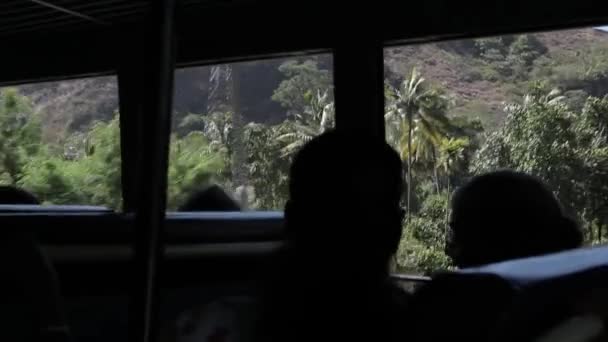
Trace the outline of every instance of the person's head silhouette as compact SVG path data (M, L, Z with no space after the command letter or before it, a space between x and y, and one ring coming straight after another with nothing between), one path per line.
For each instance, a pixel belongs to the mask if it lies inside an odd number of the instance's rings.
M576 223L565 215L562 206L552 192L540 179L524 173L505 170L484 174L476 177L455 192L452 202L452 212L446 252L458 267L468 267L550 253L576 248L582 244L582 234Z
M373 278L373 272L386 273L391 255L395 254L401 236L403 212L400 202L404 185L401 160L397 153L383 141L368 141L336 131L329 131L309 141L295 157L291 167L289 188L290 197L286 206L285 215L289 246L299 255L305 256L307 262L321 268L339 267L342 274L354 273Z
M8 186L0 186L0 204L11 204L32 205L36 205L40 204L40 200L30 193L22 189L12 186Z
M220 187L216 185L212 185L195 193L190 197L186 201L179 209L179 211L240 211L241 209L238 203Z

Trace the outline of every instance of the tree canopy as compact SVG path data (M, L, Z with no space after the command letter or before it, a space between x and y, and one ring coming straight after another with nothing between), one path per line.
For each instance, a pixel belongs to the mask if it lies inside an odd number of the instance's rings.
M498 86L496 91L508 92L498 119L491 122L482 116L488 107L468 105L475 101L454 94L447 85L413 66L398 74L387 72L385 118L388 142L399 152L404 164L404 175L408 180L408 194L403 198L409 216L403 226L403 237L395 264L395 269L423 273L450 267L450 261L443 252L449 220L451 195L455 189L476 174L506 168L530 173L546 180L564 205L585 229L587 242L591 244L602 242L608 231L608 76L605 60L606 49L596 48L577 59L550 52L534 34L513 36L477 39L462 45L444 45L454 49L471 46L470 65L476 66L482 80L493 86L500 82L509 83L514 89ZM331 70L314 58L302 57L283 62L277 70L283 77L266 101L274 101L284 109L283 117L262 122L245 120L241 112L246 110L237 98L227 98L222 106L213 106L200 111L175 113L170 146L167 198L168 210L175 210L193 193L213 184L219 184L229 193L245 192L246 206L257 210L281 210L288 198L288 173L292 158L303 145L335 124ZM120 128L118 112L108 111L97 120L71 125L67 121L65 132L52 132L53 139L46 138L45 132L52 128L45 126L45 113L16 88L0 88L0 183L15 185L31 191L45 203L101 205L120 210L122 205ZM239 79L226 83L236 87L230 94L239 94ZM239 181L235 179L235 169L239 170ZM238 74L238 67L230 75Z

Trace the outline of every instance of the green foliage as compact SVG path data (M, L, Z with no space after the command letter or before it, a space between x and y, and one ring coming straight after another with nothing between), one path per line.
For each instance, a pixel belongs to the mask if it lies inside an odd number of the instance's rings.
M1 129L0 134L0 172L1 178L10 184L16 184L23 176L23 169L28 159L38 153L41 142L41 130L40 121L37 114L33 111L28 99L18 94L17 90L10 88L5 88L0 91L0 125Z
M471 100L464 102L451 110L449 111L453 119L460 120L478 120L480 127L486 128L491 131L497 128L501 122L502 112L495 109L488 103L480 100Z
M423 78L414 67L408 76L395 88L388 84L385 87L385 95L387 99L387 104L385 118L388 142L397 150L403 160L407 160L407 184L406 205L409 218L414 207L413 189L414 185L414 174L415 166L423 166L417 170L428 170L430 165L435 165L437 158L437 146L443 137L447 136L447 131L451 127L450 122L446 115L449 101L438 89L428 87Z
M509 51L507 57L508 64L515 76L520 79L526 76L532 67L535 60L547 52L547 48L533 35L524 34L524 35L517 35L509 47Z
M477 51L477 55L485 59L492 60L503 60L508 52L509 48L509 45L512 41L512 36L498 36L494 37L482 38L474 40Z
M14 89L3 89L0 95L0 123L3 129L0 138L0 182L20 186L32 192L45 203L54 204L82 204L101 205L116 209L122 206L120 133L118 112L113 119L106 122L94 122L86 132L73 132L66 140L64 146L44 145L41 140L41 127L38 115L34 113L28 99L20 95ZM181 137L174 136L171 145L171 157L169 173L169 207L174 208L185 200L184 196L214 181L223 179L227 152L224 139L211 144L201 132L196 131ZM227 131L227 122L220 126L218 116L211 116L202 126L200 116L190 114L181 123L190 130L205 127L213 138L213 133L219 130ZM211 124L211 117L218 121Z
M449 258L444 253L446 225L446 212L445 199L448 194L444 192L440 194L429 194L424 200L418 213L409 220L404 226L404 234L397 255L397 264L400 269L421 272L427 274L438 270L450 268Z
M510 44L509 49L509 57L513 60L517 60L517 63L520 63L529 66L539 57L547 52L547 49L534 35L526 34L516 36L512 43Z
M446 116L452 101L438 89L428 87L415 69L396 89L387 84L386 91L388 102L385 118L387 123L387 139L400 153L402 160L407 160L408 183L407 209L409 214L404 227L404 235L396 258L398 269L428 273L433 270L449 268L449 260L443 252L451 186L454 176L466 173L471 148L476 146L474 137L483 130L480 121L461 118L453 120Z
M508 104L505 109L508 114L505 124L501 129L489 135L475 156L471 168L473 173L485 172L501 168L509 168L533 174L548 182L569 211L580 214L588 230L595 226L605 230L608 219L604 208L608 205L606 198L608 175L608 141L606 136L608 99L589 98L580 113L575 112L565 104L564 99L557 90L549 91L537 84L524 99L522 104Z
M309 100L302 113L295 113L290 120L285 121L284 124L292 129L282 130L286 132L275 137L283 144L282 153L286 156L292 155L298 151L301 147L317 135L333 127L335 119L334 108L334 104L330 101L328 91L324 93L318 93Z
M187 134L188 132L195 131L201 131L205 129L206 125L206 116L201 115L199 114L189 113L183 117L179 123L178 127L174 131L181 135Z
M334 126L335 117L330 74L327 70L319 69L315 61L309 60L303 62L291 61L285 63L279 68L288 78L281 83L274 93L272 99L282 104L287 110L289 115L287 120L275 125L266 125L251 123L246 126L244 132L244 139L248 155L247 165L248 171L248 178L255 192L254 206L258 209L267 209L274 210L283 208L288 196L288 181L289 165L294 154L305 144L317 135Z
M84 146L83 157L76 162L84 165L81 166L88 174L83 175L81 183L81 189L86 189L84 192L88 199L88 203L99 205L104 205L109 207L118 209L122 206L121 158L120 137L118 113L116 113L113 119L107 122L96 122L88 133Z
M572 51L562 51L554 53L550 58L540 58L535 62L530 75L530 79L544 79L550 81L552 86L561 88L567 91L577 90L582 91L593 96L604 96L608 91L608 48L604 46L590 46L580 50Z
M492 171L512 165L510 157L510 148L506 142L502 132L491 132L485 136L484 142L480 148L475 153L471 167L471 174L479 174Z
M304 112L296 113L289 119L279 124L273 126L251 123L245 128L245 139L249 156L247 163L249 170L249 177L256 192L256 208L261 209L272 209L283 208L288 197L288 180L289 166L294 155L301 147L315 137L334 126L334 107L327 92L317 93L315 97L309 98L309 103L305 105ZM267 182L270 178L273 182Z
M500 37L482 38L475 41L478 51L479 57L491 66L493 71L497 72L497 80L499 76L508 76L512 73L507 59L509 50L509 45L510 41L506 41L508 37ZM486 71L487 74L490 71Z
M287 134L293 133L293 127L292 127L289 122L273 126L268 126L252 123L247 126L245 130L245 140L249 154L247 162L248 168L249 178L255 190L255 208L262 210L275 210L284 207L288 197L288 175L291 155L285 155L285 144L278 138Z
M433 152L432 147L437 145L442 137L446 136L451 128L450 122L446 115L449 104L449 100L439 89L426 87L424 78L420 76L416 69L412 69L412 73L400 84L399 88L394 88L389 85L386 86L386 94L388 103L385 117L387 125L387 140L394 146L404 159L411 155L414 163L430 157Z
M176 209L180 204L184 203L189 195L221 179L225 166L225 157L218 153L211 147L209 142L203 133L194 131L180 139L173 135L170 150L170 155L168 175L168 194L167 205L169 209Z
M471 142L469 138L465 136L466 137L460 137L454 138L454 137L442 139L439 146L439 157L437 161L437 166L441 168L444 173L448 176L458 173L461 170L466 170L469 155L472 151L470 150Z
M23 176L18 185L33 192L45 203L60 204L83 204L102 205L118 209L122 202L120 144L118 114L110 122L96 122L86 135L79 134L69 140L73 143L80 142L76 149L73 145L67 147L70 152L63 155L54 155L46 149L28 161L24 168Z
M575 146L572 145L574 135L571 129L572 121L572 114L563 103L561 95L556 90L546 93L541 86L537 86L532 89L530 94L526 96L522 104L510 104L506 106L507 119L503 127L491 142L495 143L489 155L495 156L500 163L494 165L488 164L481 168L479 158L474 166L475 171L485 171L498 168L507 167L533 174L547 181L554 186L557 193L562 199L572 203L573 187L569 177L577 170Z
M311 102L317 94L329 94L329 102L331 98L332 81L330 71L323 69L319 69L316 61L310 60L299 62L296 60L291 60L282 64L278 69L288 78L281 82L271 98L287 108L289 114L306 112Z
M31 159L24 167L24 175L17 185L34 193L43 203L50 204L74 204L87 203L83 189L77 186L79 182L86 173L86 170L82 168L82 165L67 161L59 157L40 154Z
M525 34L514 36L504 36L476 39L475 44L477 51L477 56L481 59L484 64L480 69L481 77L490 81L511 80L520 79L528 74L537 59L547 52L547 49L534 35Z
M574 127L578 144L577 148L583 174L578 175L581 180L577 189L581 194L582 201L579 205L579 212L588 226L589 235L596 231L595 236L590 236L590 241L601 242L603 236L602 232L608 232L608 199L606 195L608 191L608 98L605 97L601 99L591 97L587 101Z
M45 203L64 204L73 204L80 203L105 205L119 209L121 202L120 154L118 116L106 123L96 123L86 134L76 134L68 139L68 145L63 153L57 153L62 150L43 145L41 139L41 127L38 115L33 112L28 100L12 89L2 90L0 118L3 129L1 138L2 170L2 182L17 185L33 192Z

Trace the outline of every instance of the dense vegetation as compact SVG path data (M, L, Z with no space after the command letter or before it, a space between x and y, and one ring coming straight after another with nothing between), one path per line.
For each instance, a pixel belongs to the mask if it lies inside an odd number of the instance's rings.
M580 220L589 243L599 243L608 233L608 98L608 46L594 45L577 52L552 49L534 34L434 44L431 51L445 60L458 61L463 68L461 84L469 84L472 89L481 84L501 94L500 101L482 103L467 96L462 86L453 89L434 77L438 69L429 69L428 60L400 63L395 50L387 52L386 87L386 114L387 140L402 156L408 187L403 201L409 210L402 243L396 259L397 268L422 273L450 265L443 252L451 192L473 174L501 168L510 168L532 173L546 180L571 213ZM282 118L254 122L241 114L247 106L231 91L206 112L175 112L170 151L168 206L174 210L191 193L211 183L218 183L233 193L250 209L281 209L286 199L288 168L292 157L302 145L335 124L331 72L324 61L311 57L284 61L276 70L283 76L267 99L283 108ZM15 89L0 89L0 183L17 185L32 191L48 204L85 203L121 208L120 151L118 113L106 113L88 124L81 122L58 138L45 139L44 111L37 109L32 100ZM247 69L227 65L224 74L238 80ZM229 87L238 90L238 82L233 81Z

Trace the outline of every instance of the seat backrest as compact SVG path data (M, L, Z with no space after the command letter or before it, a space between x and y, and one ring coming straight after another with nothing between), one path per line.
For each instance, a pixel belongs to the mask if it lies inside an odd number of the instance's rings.
M470 341L534 341L554 327L578 315L596 315L608 322L608 248L583 249L538 257L511 261L438 275L428 284L419 289L412 300L412 337L408 340L421 341L456 340Z
M513 298L512 303L503 316L492 335L492 341L500 342L515 341L530 342L542 340L555 342L562 341L605 341L607 337L604 324L608 318L608 283L606 270L603 271L574 275L568 279L559 279L546 283L527 288ZM594 325L593 321L601 322L599 329L592 328L595 332L588 331L587 323ZM590 339L599 333L604 334L602 339Z
M57 278L55 272L35 241L33 235L23 232L8 232L4 231L0 243L0 273L2 274L3 284L0 294L0 321L2 325L0 329L0 339L8 341L65 341L69 339L69 334L62 309Z
M182 313L178 319L178 335L181 341L207 341L244 342L254 341L254 326L256 322L256 318L260 311L259 301L252 297L240 296L238 297L226 297L217 299L198 309Z
M508 306L509 300L513 294L513 290L500 279L492 276L466 277L451 273L439 274L429 283L422 285L416 290L409 307L408 328L408 341L465 341L469 342L482 341L487 341L498 321L502 311Z

